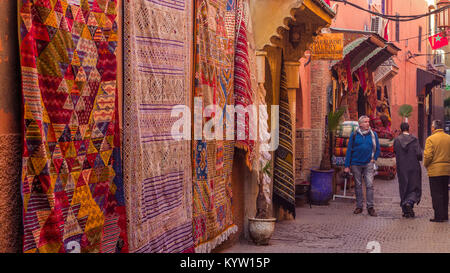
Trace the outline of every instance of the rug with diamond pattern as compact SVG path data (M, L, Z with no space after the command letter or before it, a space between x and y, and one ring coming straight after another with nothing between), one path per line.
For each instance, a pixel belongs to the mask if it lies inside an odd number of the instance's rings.
M119 128L118 123L118 96L116 80L117 20L117 0L19 0L19 11L20 44L24 118L23 122L24 142L22 178L22 191L24 206L24 252L126 252L128 248L127 242L125 206L121 173Z

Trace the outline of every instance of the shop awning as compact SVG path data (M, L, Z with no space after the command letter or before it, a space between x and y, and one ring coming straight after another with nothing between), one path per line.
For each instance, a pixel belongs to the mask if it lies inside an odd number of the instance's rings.
M352 70L352 73L367 63L369 70L374 71L387 60L398 53L401 50L393 44L388 42L374 32L360 31L332 28L331 30L333 33L342 32L344 33L344 49L343 60L346 59L350 60L350 66ZM342 61L334 61L330 64L333 66Z
M443 82L444 78L444 77L438 74L428 71L417 68L416 76L417 82L417 95L418 97L422 96L423 97L427 95L431 90L434 87L441 84Z

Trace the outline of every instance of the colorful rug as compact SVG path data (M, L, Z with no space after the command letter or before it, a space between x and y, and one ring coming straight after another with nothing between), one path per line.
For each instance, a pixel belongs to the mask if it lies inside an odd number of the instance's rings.
M279 144L278 148L275 152L274 160L273 189L273 202L280 205L286 210L295 217L295 184L293 170L292 126L291 115L289 108L289 104L286 74L282 63L281 73L280 90L279 115Z
M169 253L194 252L192 233L192 178L190 140L173 139L172 128L180 118L171 116L171 111L175 105L191 106L192 74L191 52L192 48L192 6L189 1L158 1L135 0L124 2L124 47L125 51L124 108L124 180L127 209L130 252L150 253L159 252Z
M381 167L381 166L390 167L395 167L396 165L396 158L383 158L379 157L376 162L377 165Z
M250 70L248 49L247 28L249 15L243 5L239 5L236 21L236 33L237 31L234 73L234 90L235 106L237 110L239 105L245 109L249 106L253 104L253 97L250 74ZM244 140L237 133L236 143L236 147L246 150L246 163L250 170L252 169L252 164L255 156L254 151L255 143L256 135L257 125L256 116L252 120L252 124L250 125L250 118L246 114L245 119L237 118L236 125L236 129L243 128L245 129ZM250 130L251 128L255 136L250 135ZM249 126L254 126L253 129Z
M332 158L332 164L336 166L344 166L345 164L345 157L337 157L333 155Z
M24 252L128 252L125 205L121 173L118 100L116 79L117 21L117 0L40 1L22 0L19 8L20 26L20 45L24 116L24 143L22 177L22 190L24 206Z
M387 147L392 147L394 143L394 140L393 139L379 138L380 149L382 147L389 148Z
M346 147L340 148L342 147L336 147L334 150L334 155L338 157L345 157L347 152L347 148Z
M343 138L338 137L336 138L336 142L335 146L337 147L344 148L348 146L349 138Z
M349 138L352 132L356 131L359 127L358 122L356 121L345 121L339 125L336 131L336 136L342 138Z
M382 152L389 152L394 153L394 147L392 146L387 147L383 146L380 146L381 153Z
M194 171L193 186L193 224L195 252L209 252L229 237L229 235L237 231L237 227L233 223L232 206L231 208L232 193L231 175L235 142L226 140L193 140L193 167ZM219 112L213 117L222 120L226 119L226 105L234 105L233 84L235 20L235 0L196 0L196 19L195 32L196 46L194 58L195 62L195 73L194 96L202 100L202 110L207 106L215 104L219 106ZM203 118L200 125L202 129L205 123L213 118Z

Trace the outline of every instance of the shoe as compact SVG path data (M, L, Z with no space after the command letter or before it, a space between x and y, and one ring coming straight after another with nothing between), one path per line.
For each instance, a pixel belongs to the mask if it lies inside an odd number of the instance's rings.
M449 220L442 219L438 219L432 218L434 219L430 219L430 222L446 222Z
M413 209L413 208L410 204L406 204L405 207L406 214L408 215L407 218L414 218L415 216Z
M361 208L356 208L353 213L355 214L359 214L363 212L363 209Z
M372 207L373 208L368 208L368 212L370 216L375 217L377 217L377 213L376 213L374 208Z

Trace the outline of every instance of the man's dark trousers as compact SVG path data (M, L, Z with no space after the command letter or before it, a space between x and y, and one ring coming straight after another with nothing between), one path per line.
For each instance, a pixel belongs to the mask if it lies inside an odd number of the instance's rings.
M435 177L429 177L431 195L432 199L432 203L435 215L434 214L434 219L439 220L448 220L448 213L449 191L448 185L450 176L437 176Z

